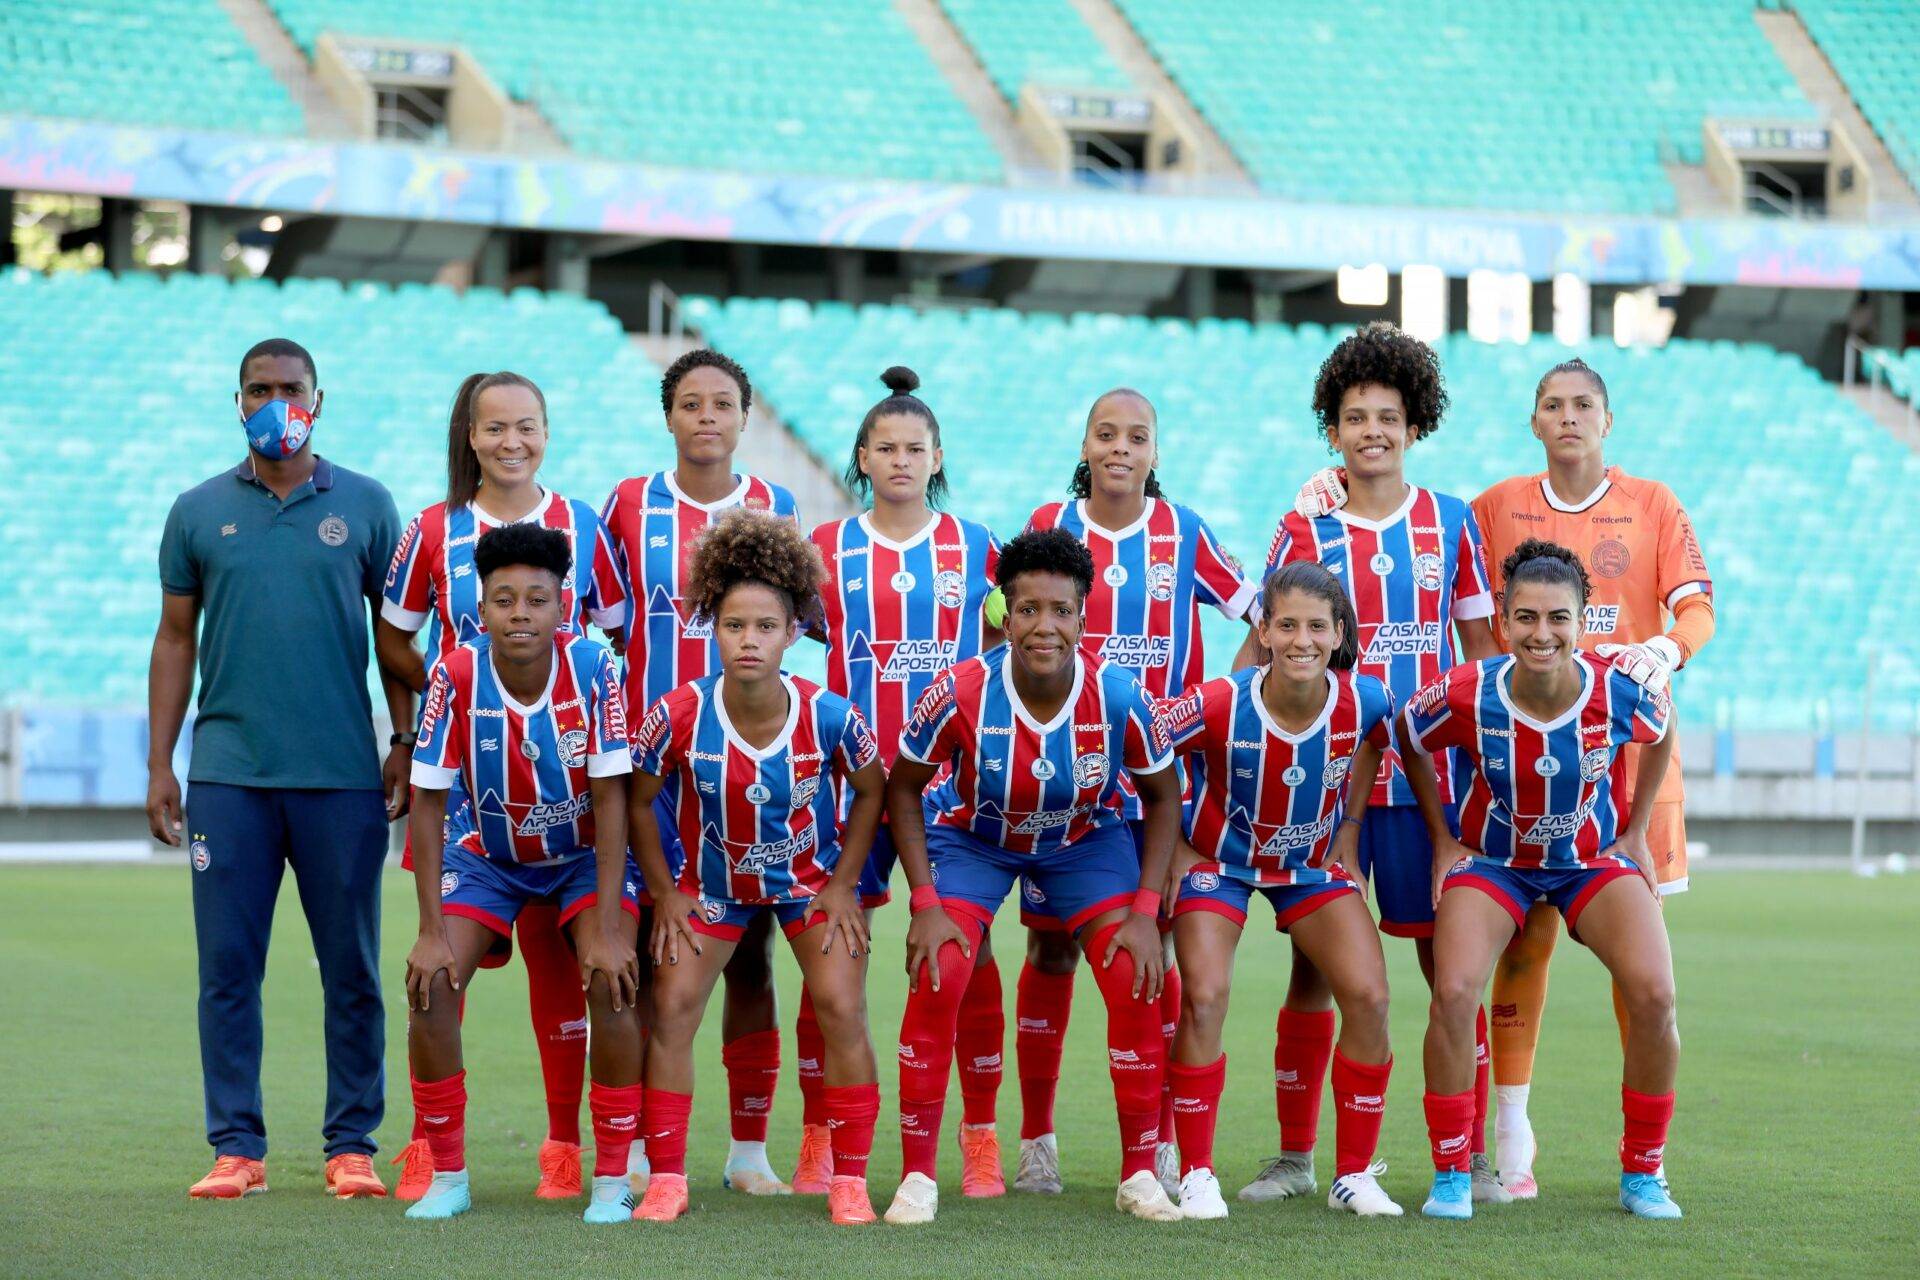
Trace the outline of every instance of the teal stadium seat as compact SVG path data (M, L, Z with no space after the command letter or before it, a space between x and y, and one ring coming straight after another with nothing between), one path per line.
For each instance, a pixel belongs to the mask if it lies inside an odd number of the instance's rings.
M1920 5L1911 0L1794 0L1793 7L1910 183L1920 184Z
M1012 103L1029 81L1050 87L1109 89L1128 89L1129 82L1068 0L941 0L941 5L1003 95Z

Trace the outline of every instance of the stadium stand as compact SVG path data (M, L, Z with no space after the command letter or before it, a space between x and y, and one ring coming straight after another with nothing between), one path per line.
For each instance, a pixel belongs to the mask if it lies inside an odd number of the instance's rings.
M1065 0L941 0L941 5L976 54L999 90L1010 101L1016 100L1023 86L1029 82L1073 88L1126 89L1128 82L1076 10Z
M0 26L0 111L70 118L97 118L141 124L285 134L302 130L302 114L284 87L267 69L215 0L6 0Z
M1216 320L1195 323L1103 315L1032 315L1003 310L948 311L733 298L688 300L684 317L748 366L798 435L827 465L844 466L855 425L879 393L878 371L905 362L922 374L923 394L941 418L956 510L1011 535L1036 504L1063 496L1092 398L1117 384L1139 386L1160 408L1162 480L1169 495L1203 513L1235 555L1257 561L1299 481L1329 458L1309 411L1312 378L1340 331ZM1663 349L1623 351L1604 343L1580 350L1608 379L1617 420L1609 456L1629 471L1668 480L1694 517L1724 601L1711 659L1681 677L1686 698L1700 715L1724 702L1743 728L1809 729L1820 698L1850 717L1860 701L1865 649L1880 650L1876 706L1897 724L1909 723L1920 685L1905 632L1920 609L1920 578L1878 567L1920 561L1920 515L1911 502L1920 462L1797 359L1756 344L1676 341ZM1492 347L1456 334L1440 345L1455 406L1441 433L1417 448L1409 466L1420 482L1469 497L1497 479L1544 465L1528 429L1531 391L1542 371L1571 352L1549 339ZM1839 646L1794 644L1792 618L1818 618L1850 638ZM1838 491L1851 495L1845 521L1782 520L1779 513L1820 509Z
M1189 99L1208 117L1264 190L1296 199L1574 212L1672 212L1677 201L1661 162L1666 150L1689 164L1701 162L1703 117L1717 115L1809 116L1813 110L1752 19L1752 0L1625 0L1608 4L1540 5L1521 0L1462 5L1445 0L1369 0L1341 7L1297 0L1114 0Z
M397 7L382 0L271 0L273 9L307 52L322 32L458 43L474 55L513 98L535 102L571 146L590 155L694 167L980 181L1000 178L1000 157L888 0L812 0L803 6L771 0L641 0L612 14L607 7L560 0L439 0Z
M1793 0L1792 5L1850 92L1862 114L1880 136L1898 166L1911 182L1920 185L1920 60L1920 10L1909 0Z

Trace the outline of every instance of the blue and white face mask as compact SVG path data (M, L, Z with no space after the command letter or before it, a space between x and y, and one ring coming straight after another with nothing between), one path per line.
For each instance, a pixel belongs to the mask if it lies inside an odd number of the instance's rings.
M243 426L250 448L262 457L279 460L293 456L306 444L312 433L313 412L287 400L275 399L264 404L251 415L243 417Z

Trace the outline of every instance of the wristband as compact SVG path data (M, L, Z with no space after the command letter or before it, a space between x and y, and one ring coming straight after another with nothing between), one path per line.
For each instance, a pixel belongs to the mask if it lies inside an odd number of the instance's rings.
M1361 827L1363 823L1363 818L1351 815L1345 817L1340 825L1343 827L1351 825L1357 829Z
M410 748L416 745L418 740L417 732L397 732L390 735L389 746L402 746Z
M913 888L910 895L910 913L917 914L921 911L940 908L941 902L936 886L929 884Z
M1158 892L1143 888L1136 891L1132 905L1132 912L1153 918L1158 916L1162 899Z

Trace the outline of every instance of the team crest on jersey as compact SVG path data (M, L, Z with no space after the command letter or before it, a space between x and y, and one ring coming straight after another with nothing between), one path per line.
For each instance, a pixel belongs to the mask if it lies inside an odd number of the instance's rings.
M580 767L586 760L588 744L588 735L585 730L575 729L560 733L558 740L558 750L561 763L568 768Z
M818 792L819 780L818 775L808 775L796 779L791 788L790 795L792 808L803 808L811 804Z
M1422 591L1439 592L1443 583L1443 563L1440 556L1432 553L1423 553L1415 557L1413 564L1413 571L1416 584Z
M943 608L954 609L961 607L965 599L965 583L961 574L953 570L944 570L936 574L933 581L933 591L937 604Z
M449 896L458 888L460 881L459 873L452 871L447 871L442 874L440 882L440 893L443 898Z
M1597 544L1591 552L1590 561L1597 576L1610 579L1618 578L1626 572L1631 562L1630 552L1624 543L1616 539L1608 539Z
M1076 758L1072 770L1075 786L1082 789L1097 787L1105 783L1108 775L1108 758L1103 752L1092 752Z
M1597 780L1606 773L1609 764L1608 751L1604 748L1596 748L1587 751L1581 756L1580 773L1583 780L1590 782Z
M1175 586L1176 572L1172 564L1164 562L1155 562L1148 567L1147 582L1149 594L1153 599L1164 602L1172 600Z
M717 924L723 919L726 909L724 903L703 897L700 900L700 909L703 920L709 924Z
M1194 889L1200 892L1210 892L1215 890L1219 887L1220 881L1219 876L1213 872L1201 872L1197 871L1190 874L1189 878Z
M211 858L209 846L204 839L196 839L191 843L190 850L191 865L195 871L205 871L210 865Z
M1022 895L1026 901L1035 905L1043 905L1046 901L1046 896L1037 884L1029 878L1022 877Z
M330 514L319 523L317 533L321 541L328 546L337 547L344 545L349 536L349 529L346 521L337 515Z
M1323 769L1323 788L1330 790L1338 788L1347 776L1351 763L1351 757L1337 757L1328 761Z

